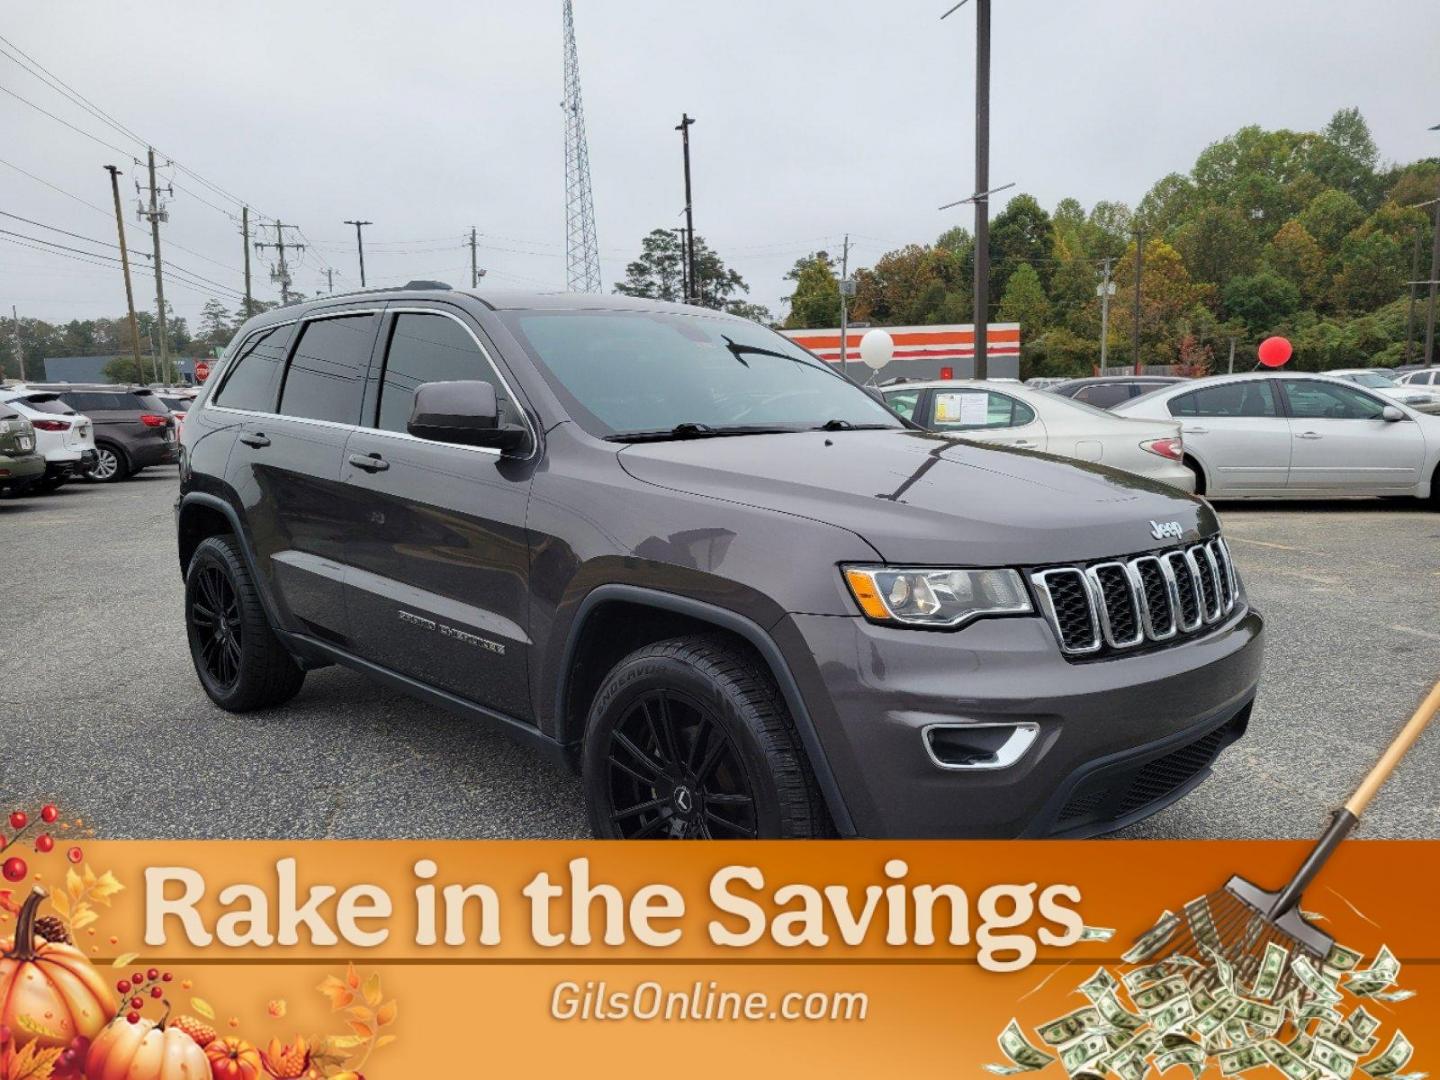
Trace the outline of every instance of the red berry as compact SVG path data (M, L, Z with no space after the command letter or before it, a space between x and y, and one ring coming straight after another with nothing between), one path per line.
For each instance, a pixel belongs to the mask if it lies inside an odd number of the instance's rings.
M77 864L81 862L83 858L83 851L79 846L73 846L67 852L67 859L72 863Z
M133 1009L142 1009L145 1003L143 998L139 996L136 996L130 999L130 1004Z
M163 988L159 986L154 986L151 991L151 997L155 999L160 999L164 994Z
M18 856L6 859L0 871L5 879L13 883L19 882L25 878L28 872L28 867L25 861Z
M54 840L49 834L41 834L35 839L34 846L37 852L42 853L47 853L54 849Z
M147 980L154 981L158 979L160 975L159 969L153 967L147 970L146 976Z
M163 982L171 982L173 979L173 974L167 971L163 974L162 979Z
M131 1010L126 1017L127 1021L132 1024L137 1024L140 1019L140 1013Z
M12 828L18 831L25 828L29 821L28 816L24 811L16 810L10 814L9 820Z
M117 991L122 995L128 994L131 988L131 984L127 979L122 979L117 982L116 987Z
M131 982L138 988L144 981L144 977L143 973L138 971L131 976Z
M42 820L46 823L53 823L58 819L59 813L57 806L54 804L47 804L42 808L41 815Z

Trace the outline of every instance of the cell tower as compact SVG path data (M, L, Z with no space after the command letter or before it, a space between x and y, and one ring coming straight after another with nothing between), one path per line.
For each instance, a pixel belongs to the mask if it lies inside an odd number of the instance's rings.
M566 115L566 136L565 147L567 232L566 243L568 289L575 292L596 293L602 289L587 146L586 140L572 2L563 0L564 50L564 99L561 103Z

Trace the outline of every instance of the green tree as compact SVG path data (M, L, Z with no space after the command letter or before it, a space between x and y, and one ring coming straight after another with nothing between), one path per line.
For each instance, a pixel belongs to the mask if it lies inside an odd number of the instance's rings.
M1276 272L1266 269L1253 275L1233 277L1223 290L1223 306L1229 316L1240 319L1255 333L1266 333L1279 328L1283 321L1300 307L1301 296L1297 286Z
M1344 239L1339 258L1339 267L1333 282L1333 302L1336 309L1343 312L1358 313L1371 310L1393 300L1404 291L1407 267L1407 249L1392 236L1379 230L1365 232L1358 231Z
M1335 113L1311 148L1308 167L1324 184L1348 194L1362 206L1374 206L1379 200L1381 184L1375 170L1380 155L1368 126L1358 108L1340 109Z
M1000 321L1020 323L1022 351L1030 337L1038 338L1049 319L1050 304L1039 275L1029 263L1021 263L1010 275L999 306Z
M913 244L882 255L871 268L857 270L854 275L857 293L851 309L855 321L867 321L882 325L921 325L952 321L956 307L964 302L959 293L969 285L960 259L946 249Z
M1240 211L1231 206L1211 204L1204 207L1192 218L1176 229L1174 246L1181 253L1191 277L1196 280L1224 286L1233 276L1248 274L1254 267L1259 257L1259 244L1249 224Z
M1033 196L1022 193L1013 198L991 224L990 239L991 272L990 289L992 298L1003 295L1009 278L1022 264L1028 264L1039 274L1042 284L1048 281L1054 244L1054 235L1050 217Z
M1316 196L1301 212L1298 219L1323 250L1332 255L1338 253L1340 245L1346 235L1361 224L1365 218L1365 212L1354 198L1347 193L1333 188L1329 188Z
M1267 247L1264 258L1265 265L1297 288L1301 302L1312 306L1322 298L1325 285L1325 254L1299 219L1292 219L1281 226Z
M159 382L167 384L179 383L180 379L179 371L173 361L169 361L168 368L160 364L156 357L142 356L138 365L129 354L116 357L105 364L102 369L105 378L111 382L120 384L135 383L148 384L157 380L156 372L159 371Z
M795 283L793 294L785 298L790 306L790 312L785 321L785 327L793 329L829 327L838 326L840 319L840 293L834 265L828 253L820 251L798 260L785 278Z
M680 239L672 230L656 228L643 238L641 255L626 266L626 279L613 287L616 292L624 295L677 302L683 301L683 251ZM699 233L694 238L696 270L696 281L692 287L698 305L722 311L740 300L737 294L748 294L749 287L737 272L727 267Z

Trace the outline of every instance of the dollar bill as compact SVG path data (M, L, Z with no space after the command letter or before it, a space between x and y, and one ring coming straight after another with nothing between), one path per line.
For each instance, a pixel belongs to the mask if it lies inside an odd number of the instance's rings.
M1415 996L1415 991L1402 989L1391 991L1380 991L1371 993L1364 996L1376 1001L1388 1003L1395 1003L1407 1000Z
M1387 946L1382 946L1369 967L1348 972L1344 978L1346 989L1358 996L1368 996L1383 990L1393 984L1398 978L1402 966Z
M1061 1051L1061 1064L1072 1076L1111 1052L1111 1048L1105 1037L1100 1034L1088 1034Z
M1263 1001L1271 1000L1289 961L1289 951L1285 947L1274 942L1268 942L1250 995Z
M1116 932L1114 928L1083 926L1079 941L1099 941L1103 942L1110 941L1114 936Z
M1100 996L1113 992L1119 984L1106 968L1101 967L1089 978L1079 984L1077 990L1093 1002Z
M1328 1074L1345 1080L1353 1073L1358 1057L1328 1039L1316 1037L1309 1058Z
M1403 1033L1397 1030L1386 1050L1379 1056L1360 1065L1361 1069L1370 1076L1376 1077L1389 1076L1405 1066L1413 1055L1413 1047Z
M1317 1069L1281 1043L1273 1039L1268 1039L1260 1045L1265 1057L1291 1080L1309 1080L1317 1075Z
M1266 1065L1269 1060L1261 1046L1251 1045L1219 1052L1218 1062L1222 1075L1233 1076Z
M1157 982L1169 975L1172 967L1165 961L1155 963L1142 966L1124 974L1121 980L1128 991L1132 992L1140 987L1150 983Z
M1359 1036L1364 1037L1370 1036L1380 1026L1381 1021L1370 1013L1361 1005L1351 1012L1344 1025Z
M1055 1057L1033 1046L1027 1041L1017 1020L1013 1018L997 1038L998 1045L1012 1064L1009 1065L986 1064L985 1069L995 1075L1008 1076L1023 1072L1034 1071L1042 1068L1054 1061Z
M1301 1030L1289 1040L1285 1044L1291 1051L1300 1056L1306 1058L1311 1058L1315 1039L1309 1034Z
M1133 946L1122 955L1122 959L1128 964L1137 964L1152 957L1167 945L1174 937L1182 921L1173 912L1165 911L1155 925L1138 939Z
M1233 998L1229 998L1218 1003L1196 1017L1192 1029L1204 1039L1223 1029L1224 1024L1232 1018L1241 1005L1240 1000Z
M1132 1000L1137 1007L1147 1014L1154 1012L1180 996L1188 996L1188 984L1182 976L1175 975L1167 978L1158 983L1143 988L1131 994Z
M1360 952L1335 943L1331 947L1323 962L1326 967L1343 972L1355 969L1364 955Z
M1191 1071L1193 1077L1198 1078L1206 1065L1206 1054L1200 1046L1192 1044L1187 1047L1177 1047L1158 1056L1155 1061L1155 1067L1161 1074L1178 1065L1186 1065Z
M1240 999L1239 1006L1232 1018L1261 1028L1268 1034L1272 1034L1280 1028L1284 1021L1284 1012L1280 1007L1247 999Z
M1035 1030L1043 1042L1052 1046L1059 1046L1070 1042L1089 1032L1102 1027L1100 1014L1094 1006L1086 1006L1048 1022Z
M1195 1017L1195 1010L1188 993L1168 1004L1151 1015L1149 1019L1153 1030L1169 1033Z
M1315 1034L1330 1041L1350 1053L1358 1056L1367 1053L1374 1048L1379 1039L1373 1034L1362 1035L1343 1023L1322 1022L1316 1029Z
M1291 970L1314 999L1328 1005L1336 1004L1342 1000L1342 995L1324 978L1307 957L1298 955L1292 962Z
M1219 951L1202 946L1203 950L1209 958L1215 975L1219 982L1227 991L1234 992L1235 986L1235 980L1232 966Z
M1144 1026L1146 1021L1140 1017L1134 1015L1121 1004L1113 991L1101 995L1095 999L1095 1007L1105 1023L1116 1029L1126 1032L1133 1032Z

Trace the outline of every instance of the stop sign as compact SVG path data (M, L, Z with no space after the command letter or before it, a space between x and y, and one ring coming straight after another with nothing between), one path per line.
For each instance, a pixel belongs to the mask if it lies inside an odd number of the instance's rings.
M208 362L204 360L196 361L195 368L195 376L198 382L203 383L207 380L210 373L210 366Z

